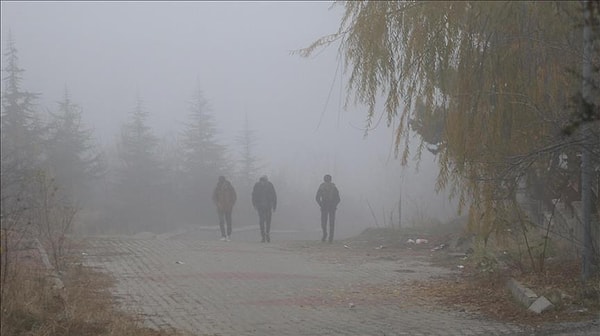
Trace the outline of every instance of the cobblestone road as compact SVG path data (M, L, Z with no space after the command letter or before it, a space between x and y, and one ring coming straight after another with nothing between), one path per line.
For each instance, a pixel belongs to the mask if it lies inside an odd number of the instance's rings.
M409 288L411 283L446 274L448 270L430 266L425 260L415 256L390 259L362 258L341 242L328 243L274 240L271 244L263 244L249 239L226 242L195 239L191 233L168 237L153 236L133 238L93 238L88 241L85 263L112 275L117 281L114 292L125 310L142 315L147 325L159 329L179 329L194 335L456 335L511 335L525 333L521 327L443 308L428 299L411 295Z

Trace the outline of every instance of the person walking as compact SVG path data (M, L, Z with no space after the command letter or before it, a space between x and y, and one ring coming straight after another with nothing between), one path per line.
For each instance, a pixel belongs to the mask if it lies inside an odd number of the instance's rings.
M329 244L333 241L335 221L335 215L337 206L340 202L340 198L338 189L332 181L331 175L327 174L324 177L324 182L320 184L316 194L316 201L319 205L321 210L321 223L323 235L322 236L322 242L325 242L328 237ZM329 237L327 234L327 224L329 220Z
M232 210L237 198L235 190L230 182L223 176L219 176L217 185L214 190L212 199L217 207L222 241L231 241L232 225Z
M268 177L264 174L254 186L252 193L252 204L257 211L259 216L259 223L262 240L260 242L270 242L270 232L272 212L275 212L277 204L277 198L274 186L268 179Z

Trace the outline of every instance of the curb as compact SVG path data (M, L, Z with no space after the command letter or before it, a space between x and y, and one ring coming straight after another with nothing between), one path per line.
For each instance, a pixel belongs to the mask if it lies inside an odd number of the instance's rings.
M507 285L511 292L514 298L531 311L539 314L554 307L552 303L548 299L543 296L539 296L534 292L530 289L524 286L512 277L508 282Z

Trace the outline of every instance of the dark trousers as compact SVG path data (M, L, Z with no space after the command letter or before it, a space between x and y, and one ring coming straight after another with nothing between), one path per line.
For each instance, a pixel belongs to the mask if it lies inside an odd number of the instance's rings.
M327 224L329 220L329 235L328 239L330 243L331 242L333 241L335 221L335 215L336 209L326 209L322 208L321 211L321 223L323 235L322 237L322 241L325 241L327 238Z
M270 240L269 233L270 235L270 230L272 213L271 208L259 208L257 209L259 216L259 223L261 234L264 242L265 238L268 242Z
M218 210L219 224L222 237L231 236L232 230L232 211L230 210ZM226 228L225 226L226 223Z

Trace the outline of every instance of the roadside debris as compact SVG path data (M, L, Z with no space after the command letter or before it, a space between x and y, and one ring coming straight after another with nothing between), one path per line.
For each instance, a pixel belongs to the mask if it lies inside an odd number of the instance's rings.
M383 249L386 247L384 245L380 245L380 246L374 248L377 250Z
M431 249L432 253L434 251L437 251L445 248L446 246L445 244L441 244Z
M179 264L183 264L185 263L181 261L177 261L174 263Z
M427 244L428 242L428 240L426 239L419 238L417 239L408 239L406 243L409 244Z

